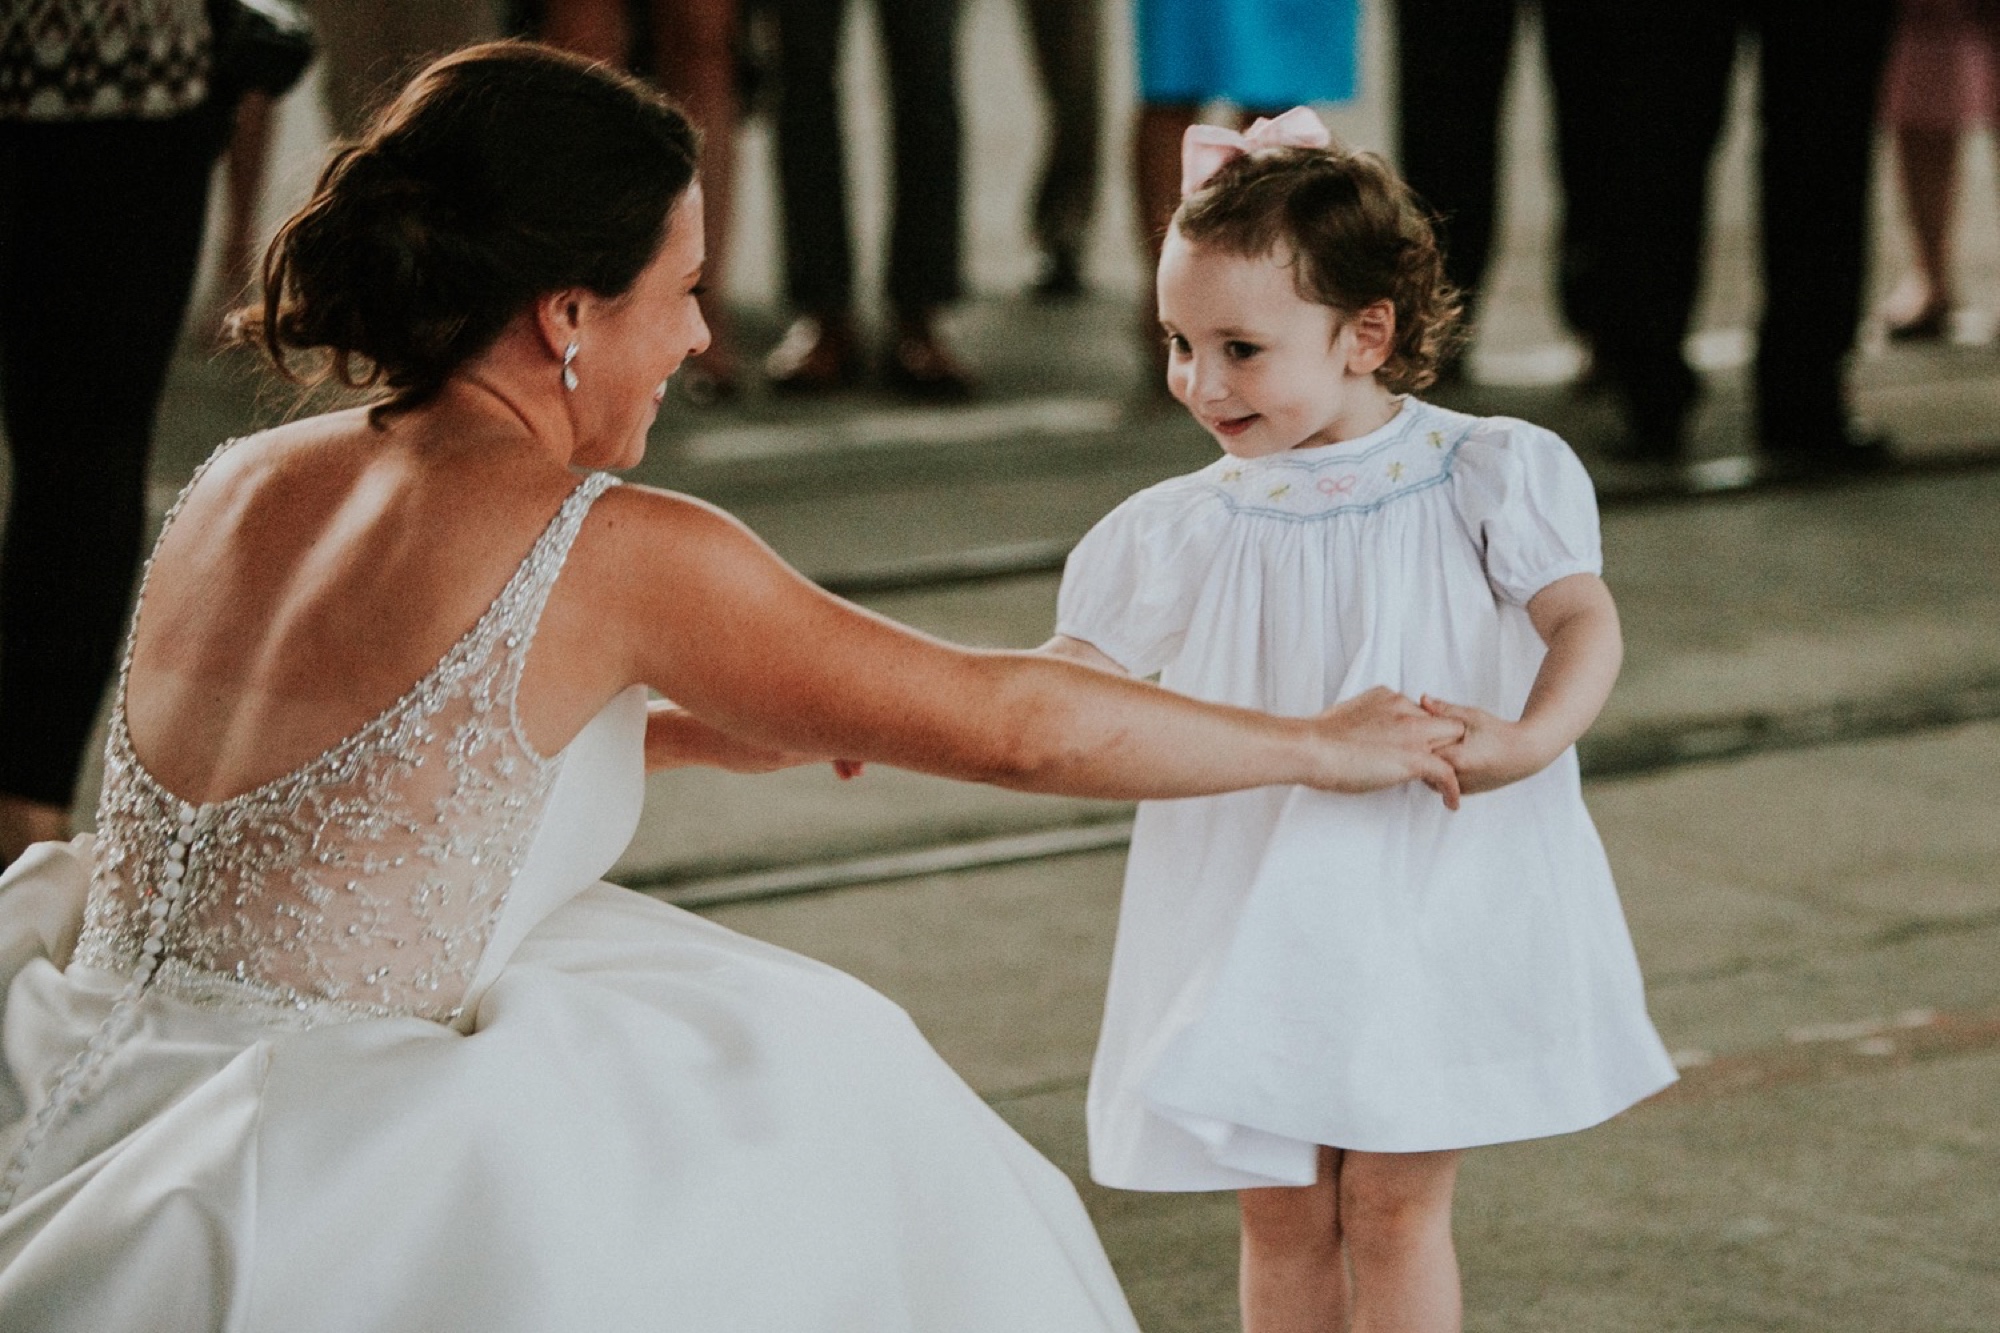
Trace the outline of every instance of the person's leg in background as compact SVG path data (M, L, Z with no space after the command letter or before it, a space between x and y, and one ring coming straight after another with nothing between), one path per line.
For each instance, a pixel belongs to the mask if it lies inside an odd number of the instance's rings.
M786 295L797 316L765 363L771 385L780 392L823 393L848 387L859 379L863 365L853 317L853 265L839 101L835 84L846 5L843 0L771 0L777 35L776 157Z
M1973 0L1903 0L1898 4L1883 79L1880 119L1892 134L1900 197L1911 240L1911 267L1886 302L1883 312L1887 334L1892 340L1928 340L1946 337L1956 296L1952 266L1952 244L1963 140L1967 128L1992 115L1992 87L1986 33L1975 15Z
M1517 0L1395 0L1399 130L1397 154L1402 176L1441 219L1446 275L1464 296L1468 326L1476 328L1479 299L1494 250L1498 188L1499 122L1503 95L1514 46Z
M945 347L936 321L943 308L962 294L962 150L957 77L957 35L959 0L877 0L886 57L890 102L893 164L887 293L896 325L882 365L885 384L908 397L942 401L961 400L972 393L972 378Z
M1618 287L1617 297L1601 306L1597 352L1604 379L1623 409L1628 433L1623 452L1637 461L1676 463L1685 457L1687 421L1700 392L1700 381L1684 356L1705 256L1709 206L1709 170L1726 111L1741 22L1731 0L1630 0L1619 7L1612 47L1601 56L1616 73L1606 101L1613 109L1622 147L1606 180L1601 225L1606 269Z
M1033 234L1044 265L1034 285L1035 294L1050 299L1067 299L1083 292L1082 257L1094 211L1099 183L1102 105L1102 11L1098 0L1023 0L1038 76L1043 92L1048 124L1047 145L1033 205Z
M499 26L493 0L308 0L308 8L319 43L324 100L333 134L346 138L357 134L376 109L405 82L418 66L437 56L495 35Z
M1619 22L1619 12L1597 0L1541 0L1542 45L1553 98L1557 166L1562 203L1557 282L1559 307L1564 319L1591 353L1592 366L1586 368L1585 381L1593 388L1602 384L1594 368L1595 352L1608 307L1617 299L1617 275L1606 266L1606 215L1612 203L1606 187L1619 168L1618 155L1624 150L1612 92L1621 72L1603 59L1611 44L1609 25Z
M652 67L662 87L676 99L703 133L701 164L706 242L705 284L711 293L702 305L711 333L711 346L685 368L680 378L683 391L703 402L733 397L738 388L739 366L732 321L726 300L735 191L737 129L739 121L737 51L740 16L736 0L653 0L651 11Z
M1135 0L1133 16L1139 103L1134 122L1131 152L1134 216L1143 268L1136 326L1146 391L1165 400L1169 395L1166 378L1167 350L1158 324L1153 280L1167 227L1179 202L1182 142L1187 129L1196 123L1218 77L1211 46L1190 29L1211 20L1202 4L1188 0Z
M1802 0L1753 0L1752 12L1760 34L1760 107L1763 133L1759 162L1765 302L1754 369L1758 447L1772 465L1817 473L1862 470L1887 462L1884 443L1858 435L1849 420L1845 372L1857 335L1864 297L1876 102L1891 18L1891 0L1849 0L1834 10Z
M118 654L144 531L151 438L165 376L188 303L204 228L210 171L227 131L225 111L211 106L165 120L8 125L0 131L0 389L14 471L0 561L0 855L12 860L30 840L65 835L81 758Z

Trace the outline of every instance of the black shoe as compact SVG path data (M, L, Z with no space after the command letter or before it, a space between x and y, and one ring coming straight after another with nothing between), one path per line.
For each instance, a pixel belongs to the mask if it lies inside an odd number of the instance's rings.
M1079 257L1073 251L1053 251L1045 256L1040 274L1028 289L1032 299L1043 302L1058 303L1073 301L1082 296L1085 290Z
M1892 469L1897 461L1888 435L1878 430L1844 421L1821 432L1787 432L1781 435L1768 434L1759 442L1759 474L1764 480L1811 483L1878 474Z
M1605 452L1616 461L1658 467L1676 467L1687 461L1689 450L1687 428L1693 405L1691 401L1676 408L1657 408L1643 413L1627 406L1628 425L1625 433L1608 444Z
M1677 466L1688 460L1688 428L1701 394L1701 381L1681 358L1652 358L1623 364L1601 353L1592 356L1593 374L1605 393L1614 401L1625 424L1624 435L1610 444L1606 452L1620 461L1656 466Z

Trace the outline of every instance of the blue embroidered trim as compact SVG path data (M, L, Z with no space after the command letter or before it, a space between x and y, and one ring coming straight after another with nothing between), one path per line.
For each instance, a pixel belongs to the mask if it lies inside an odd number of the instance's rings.
M1276 455L1241 465L1224 459L1201 478L1201 488L1215 495L1229 511L1299 522L1313 522L1342 515L1366 515L1450 480L1458 451L1481 421L1452 414L1439 421L1440 412L1427 408L1410 414L1405 424L1388 438L1359 453L1306 460ZM1436 469L1404 483L1404 475L1418 470L1420 464ZM1276 502L1293 497L1291 508Z

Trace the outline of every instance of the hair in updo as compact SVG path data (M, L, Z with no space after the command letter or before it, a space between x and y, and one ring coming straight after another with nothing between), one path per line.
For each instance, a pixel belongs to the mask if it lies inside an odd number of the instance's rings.
M1447 278L1431 214L1379 156L1336 148L1288 147L1255 151L1229 160L1180 205L1171 224L1188 242L1245 258L1273 255L1291 267L1298 296L1349 316L1378 301L1389 301L1395 313L1395 344L1376 377L1392 392L1417 392L1436 380L1440 363L1460 345L1462 301Z
M669 213L694 178L698 135L675 105L634 79L549 48L524 42L496 42L468 48L434 62L354 141L334 151L309 202L277 233L263 261L263 308L246 311L237 323L238 339L261 344L282 374L311 384L331 375L350 387L386 389L373 413L405 410L434 397L449 376L491 346L508 322L546 293L578 287L611 299L628 291L665 240ZM289 353L316 349L329 353L328 366L302 376L288 362Z

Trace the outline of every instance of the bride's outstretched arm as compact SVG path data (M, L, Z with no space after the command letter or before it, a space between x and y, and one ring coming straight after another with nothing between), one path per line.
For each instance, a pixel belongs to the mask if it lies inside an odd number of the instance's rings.
M1296 782L1329 790L1361 791L1412 780L1427 781L1456 801L1455 775L1432 751L1459 738L1461 728L1388 691L1376 691L1308 720L1196 702L1150 685L1038 653L970 650L945 643L829 595L792 570L738 522L700 501L627 486L604 497L585 556L604 643L623 653L623 669L727 734L774 750L875 760L925 772L1028 790L1116 798L1174 797Z
M859 763L759 744L718 728L668 700L654 700L648 707L645 748L647 771L694 766L717 768L740 773L763 773L820 762L831 762L842 779L858 775Z

